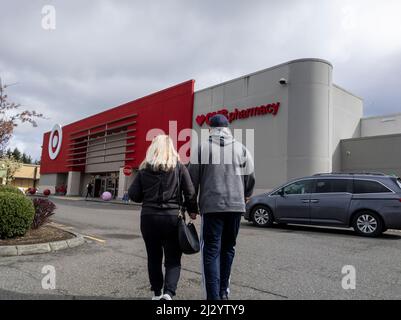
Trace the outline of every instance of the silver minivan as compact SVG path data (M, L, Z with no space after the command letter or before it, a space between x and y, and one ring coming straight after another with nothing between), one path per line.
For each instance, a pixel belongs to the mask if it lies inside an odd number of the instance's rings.
M247 208L244 218L258 226L265 227L271 226L275 223L282 224L296 224L341 227L353 227L357 234L372 237L377 236L388 229L401 229L401 181L398 177L375 173L331 173L329 174L319 174L312 176L293 180L267 193L252 197L247 204Z

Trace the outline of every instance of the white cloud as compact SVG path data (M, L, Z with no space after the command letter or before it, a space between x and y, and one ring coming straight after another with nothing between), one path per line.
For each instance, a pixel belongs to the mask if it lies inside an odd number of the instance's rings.
M45 2L28 0L22 1L3 0L0 15L0 76L9 83L18 81L18 85L10 88L10 97L43 113L51 119L40 121L40 128L21 126L16 129L12 144L25 148L35 157L39 157L42 133L50 129L53 123L67 123L177 83L194 78L198 89L289 60L304 57L317 57L329 60L335 65L335 82L365 98L365 114L380 114L400 111L400 107L401 36L400 1L346 0L228 1L179 1L115 1L107 0L69 1L53 0L57 15L56 31L46 31L41 28L41 9Z

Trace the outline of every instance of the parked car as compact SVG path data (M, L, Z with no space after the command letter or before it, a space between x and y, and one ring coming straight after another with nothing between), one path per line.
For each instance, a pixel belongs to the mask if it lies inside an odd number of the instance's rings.
M247 204L247 208L244 218L258 226L269 227L274 223L312 225L342 227L353 227L356 233L362 236L376 237L388 229L401 229L401 180L396 177L382 174L370 173L333 173L329 174L319 174L312 176L293 180L267 193L252 197Z

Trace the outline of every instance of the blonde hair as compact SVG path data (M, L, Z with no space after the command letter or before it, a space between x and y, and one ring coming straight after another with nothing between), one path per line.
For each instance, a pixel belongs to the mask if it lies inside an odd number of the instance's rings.
M168 171L176 167L177 163L180 159L178 154L175 148L171 138L167 135L158 135L153 139L151 144L147 150L145 159L144 159L139 168L139 169L143 169L149 166L154 170L159 170Z

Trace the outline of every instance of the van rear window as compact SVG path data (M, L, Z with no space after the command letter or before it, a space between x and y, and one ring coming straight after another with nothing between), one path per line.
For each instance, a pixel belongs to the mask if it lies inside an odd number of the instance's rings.
M380 183L375 181L365 180L354 180L354 193L358 194L369 193L383 193L390 192L392 191Z

